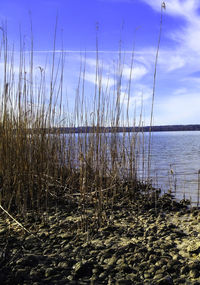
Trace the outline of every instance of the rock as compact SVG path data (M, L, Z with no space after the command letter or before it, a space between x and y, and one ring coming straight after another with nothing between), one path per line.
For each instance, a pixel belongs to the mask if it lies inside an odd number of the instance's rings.
M106 280L108 278L108 274L107 271L103 271L99 276L100 280Z
M130 273L134 271L133 268L132 268L128 265L127 264L123 264L120 268L123 272L127 274L128 273Z
M117 259L115 255L114 254L111 258L107 259L104 260L104 263L106 263L108 268L114 266L115 262L116 264Z
M155 264L156 266L161 267L164 265L166 265L168 261L167 260L163 258L163 259L158 260Z
M187 265L182 265L181 269L180 270L181 276L183 274L187 274L189 271L189 266Z
M30 272L30 278L34 281L40 281L44 273L44 270L39 269L35 268L37 269L32 269Z
M51 253L52 249L48 248L46 248L43 252L44 255L49 255Z
M186 279L187 278L180 276L181 277L174 280L175 282L175 284L186 284Z
M145 280L148 279L150 279L152 276L152 274L148 272L145 272L144 275Z
M162 280L164 276L163 277L164 273L157 273L159 274L156 273L154 277L154 279L155 281Z
M38 240L33 236L31 235L27 237L24 242L24 246L26 250L30 250L34 249L35 246L37 246Z
M33 267L38 265L39 260L38 256L31 254L27 255L25 255L25 256L17 260L16 264L24 267L25 266L31 266Z
M80 279L79 278L87 276L90 277L92 276L92 270L94 266L95 265L91 262L83 261L85 262L79 261L81 262L77 262L73 267L74 271L74 275L76 279Z
M104 271L103 267L98 264L96 264L94 268L93 267L92 272L94 275L98 275Z
M57 267L59 268L66 269L68 268L68 262L59 262Z
M148 274L154 275L155 271L156 271L155 266L152 265L148 270Z
M47 268L45 271L45 277L47 277L47 278L55 274L56 273L56 269L54 268Z
M116 281L116 285L132 285L133 284L131 280L121 279L120 279Z
M189 253L193 254L194 253L199 254L200 252L200 242L196 240L192 242L188 245L187 250Z
M167 264L167 269L168 267L167 271L170 273L174 273L174 272L178 273L179 272L180 262L177 260L169 260Z
M0 227L0 235L4 235L7 231L6 227L2 227L1 229Z
M16 272L15 276L15 280L16 284L23 284L24 282L24 280L28 280L29 278L28 271L25 267L24 269L18 269Z
M189 273L189 274L191 278L195 278L195 279L200 277L200 271L197 269L191 269Z
M38 232L38 237L44 239L48 237L49 236L49 232L45 231L42 231Z
M191 262L188 264L188 265L190 269L198 269L200 272L200 260L196 260Z
M179 261L181 259L181 255L177 254L173 254L172 259L175 261Z
M73 237L72 236L70 233L66 232L67 233L63 233L58 236L65 240L69 240Z
M140 208L133 203L129 209L129 202L116 201L117 205L112 209L105 207L106 217L113 217L109 221L105 220L103 226L98 229L93 229L94 221L91 215L91 224L88 216L88 224L90 228L90 234L85 233L79 228L77 223L80 212L71 209L52 212L46 225L41 225L41 221L37 220L35 225L27 224L27 229L34 229L42 239L41 242L31 235L18 237L16 233L9 237L6 252L6 260L0 259L3 271L0 266L0 279L3 284L69 284L134 284L138 285L171 284L187 284L197 284L199 278L200 264L198 260L199 246L195 248L193 244L198 245L199 239L197 235L198 229L192 223L193 219L197 220L197 213L194 217L184 212L164 212L160 209L149 211L143 208L143 202L140 196L139 202ZM0 250L4 250L6 234L1 234L0 239ZM182 227L182 221L186 221L186 226ZM172 206L167 207L167 199L165 206L171 210ZM3 264L9 264L5 270ZM188 233L190 226L192 231ZM181 232L182 228L185 233Z
M74 276L70 275L67 277L69 281L71 281L70 285L72 283L73 277Z
M157 285L173 285L174 284L172 279L171 276L166 276L158 280L153 284Z

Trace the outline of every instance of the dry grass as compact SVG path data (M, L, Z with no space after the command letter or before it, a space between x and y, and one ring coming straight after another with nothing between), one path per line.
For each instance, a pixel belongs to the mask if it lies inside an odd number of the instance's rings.
M18 77L14 76L14 59L15 53L8 50L8 42L6 30L2 29L2 40L0 54L0 61L4 64L3 80L1 84L0 115L0 205L8 212L16 212L25 216L28 210L33 210L37 213L48 209L48 205L59 198L77 201L83 214L88 204L92 204L96 210L97 227L101 224L103 216L103 210L106 204L111 201L113 206L119 193L124 193L128 191L132 198L138 190L137 171L139 163L144 166L144 153L139 151L144 144L144 137L134 132L127 135L119 134L114 130L110 135L100 129L110 122L110 127L127 126L135 126L135 121L130 122L129 116L134 49L130 64L130 75L127 87L127 104L126 111L122 108L123 100L121 91L123 67L123 56L120 48L119 52L118 67L116 71L116 82L111 100L110 90L102 88L102 68L99 61L98 46L98 35L96 50L96 81L93 100L90 105L93 105L92 118L88 113L84 87L85 81L86 58L82 62L75 101L74 118L64 119L68 127L91 125L95 132L86 134L76 134L72 132L66 135L61 133L59 127L63 127L63 97L64 53L61 54L57 65L55 55L56 29L54 39L50 81L46 83L45 70L40 67L40 78L36 83L34 79L33 60L34 56L33 47L33 41L31 41L31 50L28 55L29 68L27 72L27 55L21 43ZM52 132L53 127L57 127L57 132ZM141 119L139 124L143 124Z

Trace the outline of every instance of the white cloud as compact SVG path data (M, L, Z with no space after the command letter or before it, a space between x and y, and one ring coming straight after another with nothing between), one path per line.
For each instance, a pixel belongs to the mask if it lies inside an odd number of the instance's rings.
M163 11L164 15L169 15L175 17L180 17L185 21L181 28L178 28L170 32L171 33L165 32L168 37L176 43L176 48L167 51L162 47L159 54L159 63L163 64L166 71L172 71L176 69L179 69L187 65L197 65L196 57L200 55L200 40L199 42L200 34L200 17L198 13L198 9L200 6L200 0L166 0L166 10ZM140 0L147 4L155 10L160 13L161 5L162 1L158 0Z
M197 93L183 93L184 90L177 90L177 93L175 90L175 95L169 98L165 98L157 104L155 106L155 114L154 118L155 124L180 124L197 123L197 118L199 117L200 95Z
M98 77L97 82L97 84L101 84L101 86L111 88L115 83L114 79L112 77L106 76L100 76L102 77ZM86 72L85 76L85 80L95 85L96 83L96 73L92 73Z
M147 72L148 72L146 67L142 65L138 65L134 66L133 67L131 72L131 68L127 65L125 65L123 69L123 76L127 79L129 80L130 76L130 73L133 80L138 80L142 78L143 76L147 74Z
M187 57L184 56L184 54L176 52L177 51L169 50L167 51L161 50L159 56L159 60L158 64L161 65L162 69L166 71L166 72L170 72L175 70L178 69L185 67L185 66L187 63Z
M178 95L185 94L188 92L189 95L189 93L186 88L182 87L184 88L179 88L174 91L174 95Z
M152 91L148 86L141 84L135 84L133 89L130 93L129 104L131 108L135 107L135 105L138 107L142 106L140 105L142 104L144 105L149 103L149 99L150 101L152 97ZM126 106L128 102L128 95L126 92L128 91L122 91L122 97L124 101L123 102ZM125 86L124 89L122 86L122 90L125 90Z
M166 5L166 13L167 13L173 16L180 16L185 18L189 20L192 20L193 17L196 17L196 11L199 6L199 1L197 0L183 0L185 1L177 0L166 0L168 1L164 1ZM151 6L154 10L159 11L161 10L161 5L163 1L157 0L142 0L142 1Z
M178 43L188 51L196 52L200 53L200 40L199 42L200 34L200 18L198 14L198 9L200 6L200 0L169 0L165 1L166 5L166 10L163 12L174 17L180 16L185 22L184 26L180 29L175 30L168 35L174 41ZM160 12L161 6L162 1L158 0L141 0L150 6L156 11Z

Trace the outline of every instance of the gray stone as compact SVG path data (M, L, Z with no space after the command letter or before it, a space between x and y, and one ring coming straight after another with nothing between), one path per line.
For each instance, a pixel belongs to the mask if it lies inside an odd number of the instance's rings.
M4 228L0 228L0 235L4 235L7 231L6 227L2 227Z
M38 265L39 260L38 256L30 254L31 255L26 255L23 257L17 260L16 264L20 265L21 266L29 266L33 267L37 265Z
M106 259L104 260L105 264L106 262L108 267L112 266L116 263L117 259L115 255L111 257L112 258Z
M193 270L190 270L189 274L191 278L195 278L195 279L200 277L200 273L199 270L195 269L191 269Z
M131 280L121 279L120 279L116 281L116 285L132 285L133 284Z
M23 283L25 279L29 279L28 272L29 271L25 268L26 269L18 269L15 275L15 280L17 284L20 283L18 284L23 284Z
M55 274L56 271L55 268L47 268L45 271L45 277L49 277Z
M85 262L79 261L81 262L78 262L73 266L75 278L79 278L78 279L85 276L92 276L93 263L91 262Z
M161 280L165 277L163 275L165 274L157 273L159 274L155 274L154 279L157 280Z
M174 284L172 279L171 276L166 276L160 279L155 282L155 285L173 285Z
M58 265L59 268L63 268L64 269L68 268L68 263L66 262L59 262Z
M43 274L41 273L43 273L42 270L36 269L32 269L30 272L30 278L34 281L39 281Z
M183 274L187 274L189 272L189 268L188 265L183 265L180 270L180 273Z

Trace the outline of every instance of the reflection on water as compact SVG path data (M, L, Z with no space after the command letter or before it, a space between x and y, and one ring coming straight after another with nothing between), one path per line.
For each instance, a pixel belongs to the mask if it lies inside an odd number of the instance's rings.
M192 131L187 131L183 132L160 132L152 134L151 157L151 174L153 181L154 185L158 185L164 191L171 189L176 191L176 197L181 200L185 194L186 199L191 199L192 202L197 202L198 184L198 172L200 168L200 132L198 131L190 132Z
M112 160L111 153L114 146L116 147L116 140L117 142L118 153L127 146L126 157L128 163L129 156L129 144L135 143L135 148L137 168L137 176L144 181L151 179L153 186L161 188L162 192L170 190L175 193L177 199L181 199L185 198L190 200L194 203L197 203L198 199L198 172L200 168L200 131L183 131L179 132L156 132L152 133L151 150L151 154L150 158L151 164L150 171L148 171L148 155L149 133L140 134L142 133L137 134L137 138L136 143L132 138L132 134L128 133L124 134L120 133L116 134L101 134L96 137L92 134L76 134L72 141L68 141L72 150L74 145L74 161L78 163L78 156L80 151L84 153L84 144L82 145L83 141L85 141L85 145L90 145L90 139L93 138L92 146L97 145L95 140L101 140L101 144L106 147L106 156ZM128 173L130 164L127 163L127 168L123 165L123 169L121 169L121 174ZM80 137L84 139L79 146L79 152L75 147ZM119 165L122 158L119 155Z

